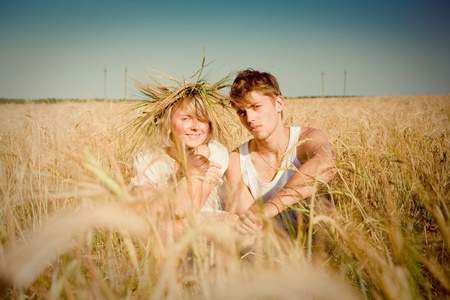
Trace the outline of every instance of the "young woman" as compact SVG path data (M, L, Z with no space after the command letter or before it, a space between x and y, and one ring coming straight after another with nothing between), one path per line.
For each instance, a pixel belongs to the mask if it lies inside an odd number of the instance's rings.
M222 205L219 198L223 181L221 179L228 166L228 152L226 147L217 141L218 137L224 139L225 127L222 123L224 111L228 111L224 106L228 98L218 93L218 89L227 86L218 84L210 85L204 79L192 84L185 83L167 89L168 85L158 86L140 85L141 91L152 99L144 111L144 117L140 119L138 125L149 133L145 147L139 151L134 160L132 184L136 195L151 202L150 207L152 214L169 214L175 218L183 218L190 212L209 212L222 213Z

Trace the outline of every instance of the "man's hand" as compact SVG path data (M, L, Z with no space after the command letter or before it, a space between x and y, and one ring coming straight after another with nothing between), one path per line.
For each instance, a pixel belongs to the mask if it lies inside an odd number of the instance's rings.
M241 215L234 225L235 229L241 234L250 235L256 234L258 231L262 229L263 225L262 215L258 206L252 206Z

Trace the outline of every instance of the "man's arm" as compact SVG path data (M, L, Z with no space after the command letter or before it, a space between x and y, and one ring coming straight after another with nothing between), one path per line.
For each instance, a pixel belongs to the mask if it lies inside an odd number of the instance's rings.
M263 213L265 217L271 218L282 212L282 211L298 202L299 198L304 199L312 196L315 191L313 184L317 180L327 183L336 174L335 163L335 154L329 143L327 136L322 130L311 128L305 128L301 135L300 140L306 140L297 147L297 156L302 164L298 170L287 183L283 189L267 202L263 205Z
M229 166L225 174L227 185L227 189L228 193L226 209L229 212L239 216L239 218L235 224L235 229L244 234L254 233L255 232L262 228L262 224L258 218L249 210L255 202L255 201L248 187L243 182L242 176L240 168L239 152L236 150L231 152L229 158Z
M235 150L229 154L229 166L225 174L226 181L227 185L227 190L229 194L227 200L226 210L235 214L240 215L250 207L255 201L249 190L247 186L244 185L240 168L239 151Z
M286 184L284 188L262 206L262 212L259 203L252 204L245 212L241 214L236 226L242 233L253 234L261 228L261 217L266 218L271 218L277 215L289 207L300 201L313 195L315 191L313 184L317 179L326 183L336 174L335 163L335 155L333 150L329 144L328 139L324 132L318 129L308 128L303 128L300 139L305 141L297 146L297 156L302 165L298 170Z

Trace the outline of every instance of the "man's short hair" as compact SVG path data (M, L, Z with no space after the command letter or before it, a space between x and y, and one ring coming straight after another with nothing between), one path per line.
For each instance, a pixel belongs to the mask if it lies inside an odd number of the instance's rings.
M231 88L230 95L232 105L240 107L245 106L246 102L245 98L248 93L254 91L262 92L265 95L274 98L282 95L277 80L274 76L269 73L265 72L260 72L249 68L245 70L238 73L233 83Z

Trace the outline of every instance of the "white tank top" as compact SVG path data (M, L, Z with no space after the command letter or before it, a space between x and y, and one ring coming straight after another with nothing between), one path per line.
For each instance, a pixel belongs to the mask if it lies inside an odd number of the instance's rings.
M268 183L263 182L260 178L255 168L254 167L249 154L248 145L249 141L246 142L239 147L240 161L240 165L243 182L250 190L255 200L262 198L264 203L266 202L278 193L296 172L296 171L301 165L297 157L296 150L291 148L295 147L298 141L301 127L290 127L289 143L287 149L289 153L283 161L280 169L273 180Z

